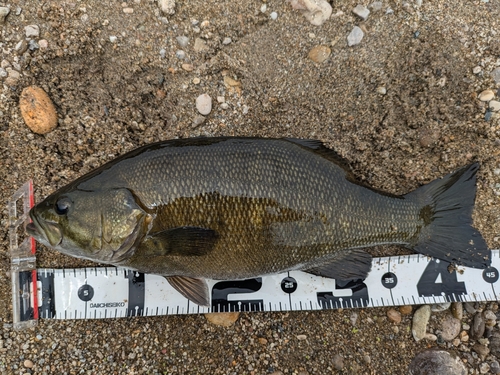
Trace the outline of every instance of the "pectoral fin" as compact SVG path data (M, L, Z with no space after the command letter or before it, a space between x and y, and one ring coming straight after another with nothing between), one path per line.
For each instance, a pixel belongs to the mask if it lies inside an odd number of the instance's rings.
M341 252L338 256L324 264L308 269L304 270L305 272L324 277L343 280L366 279L372 265L372 259L371 255L362 250L355 249L353 250L348 250Z
M171 229L155 233L147 238L143 243L142 246L147 249L149 255L161 255L184 256L200 256L205 255L211 252L217 240L217 233L211 229L196 227L191 227L185 226Z
M202 279L180 276L172 276L167 278L168 283L169 282L172 287L185 297L191 301L201 306L209 306L210 301L209 296L209 290L206 281Z

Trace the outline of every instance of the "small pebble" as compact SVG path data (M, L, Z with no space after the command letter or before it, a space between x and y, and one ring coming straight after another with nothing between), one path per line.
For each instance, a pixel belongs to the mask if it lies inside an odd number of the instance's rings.
M482 313L480 312L479 312L475 314L471 328L470 333L473 339L477 340L478 339L483 337L485 329L485 321Z
M223 96L217 96L217 102L220 103L224 103L225 101L225 97ZM499 170L500 172L500 169Z
M453 302L450 308L451 312L456 319L461 320L463 319L463 306L462 302Z
M427 326L431 313L431 309L429 305L423 305L415 311L412 322L412 334L415 340L418 341L422 340L425 336L427 330Z
M209 114L211 114L210 113L212 109L212 101L211 97L207 94L201 94L196 100L196 107L200 114L205 116Z
M492 373L493 374L500 374L500 366L499 362L495 360L490 363L490 370Z
M400 305L399 310L402 315L408 315L413 311L413 307L410 305L406 305L405 306L401 306Z
M484 362L480 364L479 369L481 374L488 374L490 371L490 365L488 363Z
M378 93L382 95L386 95L387 91L386 87L382 86L377 87L377 91L376 89L377 93Z
M207 50L208 48L205 41L204 40L200 38L196 38L194 43L194 47L193 48L195 52L201 52Z
M265 13L267 10L267 4L263 4L260 9L261 13Z
M229 107L228 103L221 103L220 108L224 110L228 109Z
M184 71L190 72L194 70L194 66L191 64L187 63L183 63L181 66L183 70L186 70Z
M161 50L160 48L160 54L161 58L165 58L166 56L166 51L163 47Z
M177 50L176 52L176 56L177 58L182 60L185 59L186 55L186 53L182 50Z
M226 313L209 313L205 314L206 319L211 323L217 325L221 326L228 327L234 324L238 319L241 313L237 312L228 312Z
M500 67L499 67L495 69L491 72L491 77L492 77L496 84L500 84Z
M176 3L175 0L158 0L159 7L163 14L170 15L176 14L175 13L175 7Z
M478 354L482 361L484 361L489 353L490 353L490 349L486 346L482 344L478 343L476 343L472 346L472 350L473 350Z
M41 134L45 134L53 130L57 125L57 113L55 107L46 92L41 88L34 86L29 86L24 89L21 94L19 103L22 116L26 124L34 133Z
M192 83L193 81L193 84L197 85L201 82L200 78L196 77L194 77Z
M31 360L27 359L23 362L24 367L29 368L33 368L34 364Z
M360 43L364 36L364 32L357 26L355 26L350 33L347 38L348 44L348 46L352 46L356 45Z
M180 36L176 37L177 44L182 48L183 48L187 47L189 42L189 38L186 36Z
M25 27L25 33L27 38L36 37L38 37L40 32L39 27L36 25L29 25Z
M370 6L370 8L374 11L380 11L382 9L383 5L384 4L380 1L377 1L373 2Z
M207 118L201 115L196 115L194 119L193 120L192 124L192 128L195 128L202 124L206 119Z
M387 311L387 316L390 321L394 323L399 324L401 321L401 313L396 310L392 308Z
M20 55L27 51L28 47L28 42L27 44L26 40L22 40L18 42L14 48L16 52Z
M290 3L293 9L298 9L303 11L304 16L312 25L319 26L326 22L330 17L332 13L332 6L325 0L291 0Z
M362 19L365 20L367 19L370 13L370 11L364 6L359 4L353 9L353 13Z
M6 18L8 15L10 11L10 8L6 7L0 7L0 24L3 24L5 22Z
M117 37L115 36L110 36L109 39L111 43L116 43L117 39Z
M451 341L459 335L461 328L461 324L460 320L456 319L450 312L447 312L445 316L441 325L441 338L446 341Z
M473 74L479 74L482 70L483 69L479 66L475 66L477 67L474 67L472 71L473 71Z
M489 101L494 98L495 93L491 90L484 90L478 95L478 99L481 101L485 101L483 102Z
M271 12L270 17L272 20L276 20L278 17L278 16L277 12Z
M222 43L223 45L227 45L231 43L232 41L233 40L229 37L227 37L223 39Z
M408 369L410 375L428 375L433 374L438 375L466 375L467 371L466 367L456 353L440 349L428 349L417 354L411 362Z
M474 304L470 302L464 302L464 307L467 312L467 313L471 314L475 314L476 313L476 309L474 308Z
M492 112L496 112L500 111L500 101L492 100L489 103L489 108Z
M134 11L134 9L129 7L125 7L127 8L123 8L123 12L126 14L132 14Z
M41 49L44 49L48 48L48 41L45 39L40 39L38 43Z
M449 302L443 302L445 303L432 304L431 307L431 311L434 312L441 312L449 309L451 305L451 303Z
M302 334L300 335L298 335L296 336L299 341L303 341L307 339L307 336Z
M341 371L344 367L344 363L343 358L341 355L337 354L336 353L333 357L332 363L335 369L339 371Z
M316 46L311 49L308 55L309 58L313 61L317 63L322 63L328 59L331 54L331 50L328 46L324 46L320 45L321 46Z

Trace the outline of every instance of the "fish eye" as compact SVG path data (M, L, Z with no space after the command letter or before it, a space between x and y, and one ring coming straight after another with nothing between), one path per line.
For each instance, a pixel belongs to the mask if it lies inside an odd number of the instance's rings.
M61 198L56 202L54 207L56 214L61 216L67 214L68 211L70 206L71 202L68 198Z

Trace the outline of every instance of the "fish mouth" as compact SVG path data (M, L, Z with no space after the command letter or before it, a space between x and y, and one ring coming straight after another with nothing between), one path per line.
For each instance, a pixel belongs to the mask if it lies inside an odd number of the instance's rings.
M32 222L27 224L25 229L28 235L34 238L38 241L46 245L53 247L57 246L61 243L63 238L61 230L58 224L56 223L45 221L41 222L31 211L29 215L32 221Z

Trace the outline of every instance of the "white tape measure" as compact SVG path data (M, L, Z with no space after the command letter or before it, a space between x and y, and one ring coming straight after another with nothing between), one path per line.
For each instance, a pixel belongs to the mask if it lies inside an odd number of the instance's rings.
M33 203L31 181L16 192L9 203L12 267L14 326L20 328L32 324L39 318L62 319L89 319L237 311L286 311L389 306L438 303L458 301L495 301L499 299L495 287L499 286L500 250L492 250L492 265L484 270L460 267L450 273L448 269L449 263L419 255L377 258L373 260L372 269L366 279L348 282L315 276L307 273L296 271L245 280L229 281L208 280L211 296L210 307L201 307L189 301L172 288L164 277L113 267L70 269L35 269L34 242L28 238L18 247L17 228L29 219L27 214ZM24 199L24 213L17 217L17 200Z

